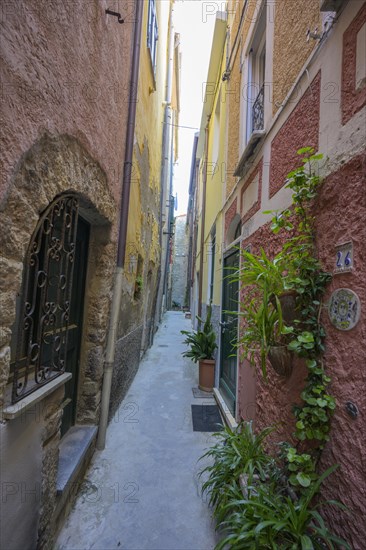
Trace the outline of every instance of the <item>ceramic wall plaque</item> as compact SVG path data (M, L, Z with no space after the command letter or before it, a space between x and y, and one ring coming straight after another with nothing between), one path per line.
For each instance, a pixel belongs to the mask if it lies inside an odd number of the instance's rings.
M336 252L335 264L333 273L335 274L347 272L352 271L353 267L353 245L352 241L345 243L335 246Z
M359 320L361 311L361 304L358 295L352 290L345 288L340 288L333 292L330 299L328 311L331 322L338 330L347 331L355 327Z

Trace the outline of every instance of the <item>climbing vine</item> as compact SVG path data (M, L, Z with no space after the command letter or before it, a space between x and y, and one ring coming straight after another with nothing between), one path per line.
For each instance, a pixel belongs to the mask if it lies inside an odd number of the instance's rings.
M285 456L290 474L290 482L295 485L306 487L316 478L315 466L325 442L329 439L330 423L335 407L335 401L328 391L330 379L325 373L322 357L324 349L325 330L320 321L323 295L332 275L323 270L315 250L315 220L311 213L312 204L317 195L321 180L316 169L317 162L323 159L323 154L315 155L312 148L303 148L297 152L302 158L302 165L288 174L286 187L292 190L292 206L280 212L273 212L271 228L274 233L296 229L295 236L287 240L283 248L282 258L284 259L282 266L286 271L287 287L295 290L297 294L296 305L296 318L291 327L286 330L291 333L291 340L287 347L298 356L305 359L308 372L305 387L301 394L303 405L293 407L296 419L296 429L294 435L299 443L296 448L288 444L284 444ZM298 452L299 444L305 441L312 442L311 454Z

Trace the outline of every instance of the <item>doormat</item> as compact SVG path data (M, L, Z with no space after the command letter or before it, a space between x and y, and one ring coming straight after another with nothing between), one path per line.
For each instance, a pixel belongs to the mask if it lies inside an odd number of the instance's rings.
M193 431L208 432L215 432L223 430L223 421L220 414L219 409L217 405L191 405L192 413Z
M203 391L196 387L194 387L192 388L193 396L196 398L213 398L213 392L209 392Z

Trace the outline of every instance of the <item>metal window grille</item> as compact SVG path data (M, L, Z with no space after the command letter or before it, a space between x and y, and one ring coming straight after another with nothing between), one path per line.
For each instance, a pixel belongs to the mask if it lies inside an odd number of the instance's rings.
M147 37L147 45L150 51L152 64L154 72L154 74L156 69L157 49L158 33L158 29L155 0L149 0L148 22Z
M73 273L78 215L78 201L75 196L68 194L60 197L50 205L40 218L29 245L25 261L21 307L18 322L18 331L16 355L13 372L12 403L17 402L60 375L65 371Z
M252 110L252 131L264 130L264 84L260 90L254 102Z

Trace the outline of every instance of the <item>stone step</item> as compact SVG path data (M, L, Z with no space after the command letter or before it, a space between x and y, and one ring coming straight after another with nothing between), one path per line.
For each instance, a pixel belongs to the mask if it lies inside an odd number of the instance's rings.
M80 469L97 432L97 426L92 426L79 425L70 428L61 441L59 449L59 460L57 480L57 495L61 496L65 490L65 488L77 478Z

